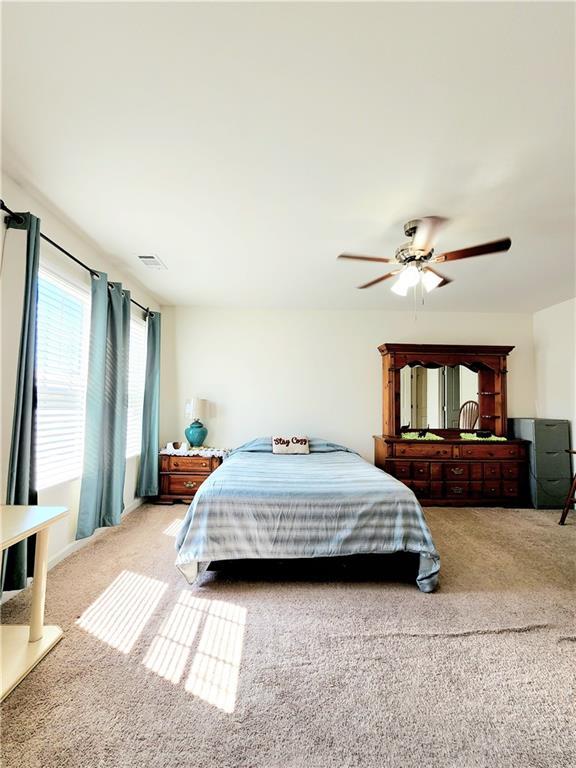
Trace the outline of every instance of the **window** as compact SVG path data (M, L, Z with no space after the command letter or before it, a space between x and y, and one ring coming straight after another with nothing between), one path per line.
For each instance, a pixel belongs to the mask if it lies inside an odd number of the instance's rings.
M147 338L147 327L145 321L132 316L130 328L129 368L128 387L128 406L126 456L128 457L140 454L141 448L142 417L146 364Z
M72 284L41 267L39 273L38 289L37 352L36 370L38 393L36 444L36 488L42 489L80 476L82 471L85 405L90 317L90 295L88 290Z

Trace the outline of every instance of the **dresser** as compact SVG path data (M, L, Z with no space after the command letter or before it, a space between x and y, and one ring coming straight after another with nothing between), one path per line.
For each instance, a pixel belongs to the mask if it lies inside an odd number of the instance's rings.
M157 503L172 503L178 501L190 503L201 484L222 462L222 457L187 456L165 455L161 454L159 458L160 466L160 492Z
M469 505L526 506L529 500L527 489L527 442L520 440L510 440L506 442L477 442L458 439L437 441L412 441L397 437L375 436L375 464L403 482L414 491L421 503L428 506L439 505Z
M528 441L521 439L489 440L462 438L460 432L474 434L480 430L489 430L496 436L505 437L507 433L507 358L513 347L474 345L434 345L384 344L379 347L383 368L383 435L375 435L375 465L397 478L412 489L422 504L429 506L530 506L528 481ZM474 405L476 422L466 428L458 426L462 408ZM423 429L431 439L416 439Z
M569 451L570 447L570 422L566 420L526 418L509 419L510 432L514 437L529 440L529 481L531 496L534 507L551 509L563 507L571 485L572 471Z

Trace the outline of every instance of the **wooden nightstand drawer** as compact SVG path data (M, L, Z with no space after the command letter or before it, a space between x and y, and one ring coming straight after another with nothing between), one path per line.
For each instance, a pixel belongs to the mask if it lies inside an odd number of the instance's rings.
M166 494L176 495L181 494L187 497L194 495L202 483L207 477L207 475L193 474L173 474L164 476L163 480L166 482Z
M168 471L173 472L185 472L204 473L209 474L212 470L212 459L210 458L198 456L170 456L168 463Z

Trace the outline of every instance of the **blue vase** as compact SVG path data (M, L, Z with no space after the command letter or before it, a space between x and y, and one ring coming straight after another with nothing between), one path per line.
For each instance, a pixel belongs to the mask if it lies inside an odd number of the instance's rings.
M194 420L185 430L185 435L187 440L192 447L198 447L202 446L207 435L208 429L198 420Z

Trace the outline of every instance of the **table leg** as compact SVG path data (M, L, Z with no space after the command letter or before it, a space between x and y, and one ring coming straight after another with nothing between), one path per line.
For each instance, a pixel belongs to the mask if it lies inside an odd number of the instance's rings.
M44 528L36 534L36 543L32 592L32 601L29 636L29 642L35 642L41 639L43 634L44 614L47 574L48 554L48 528Z

